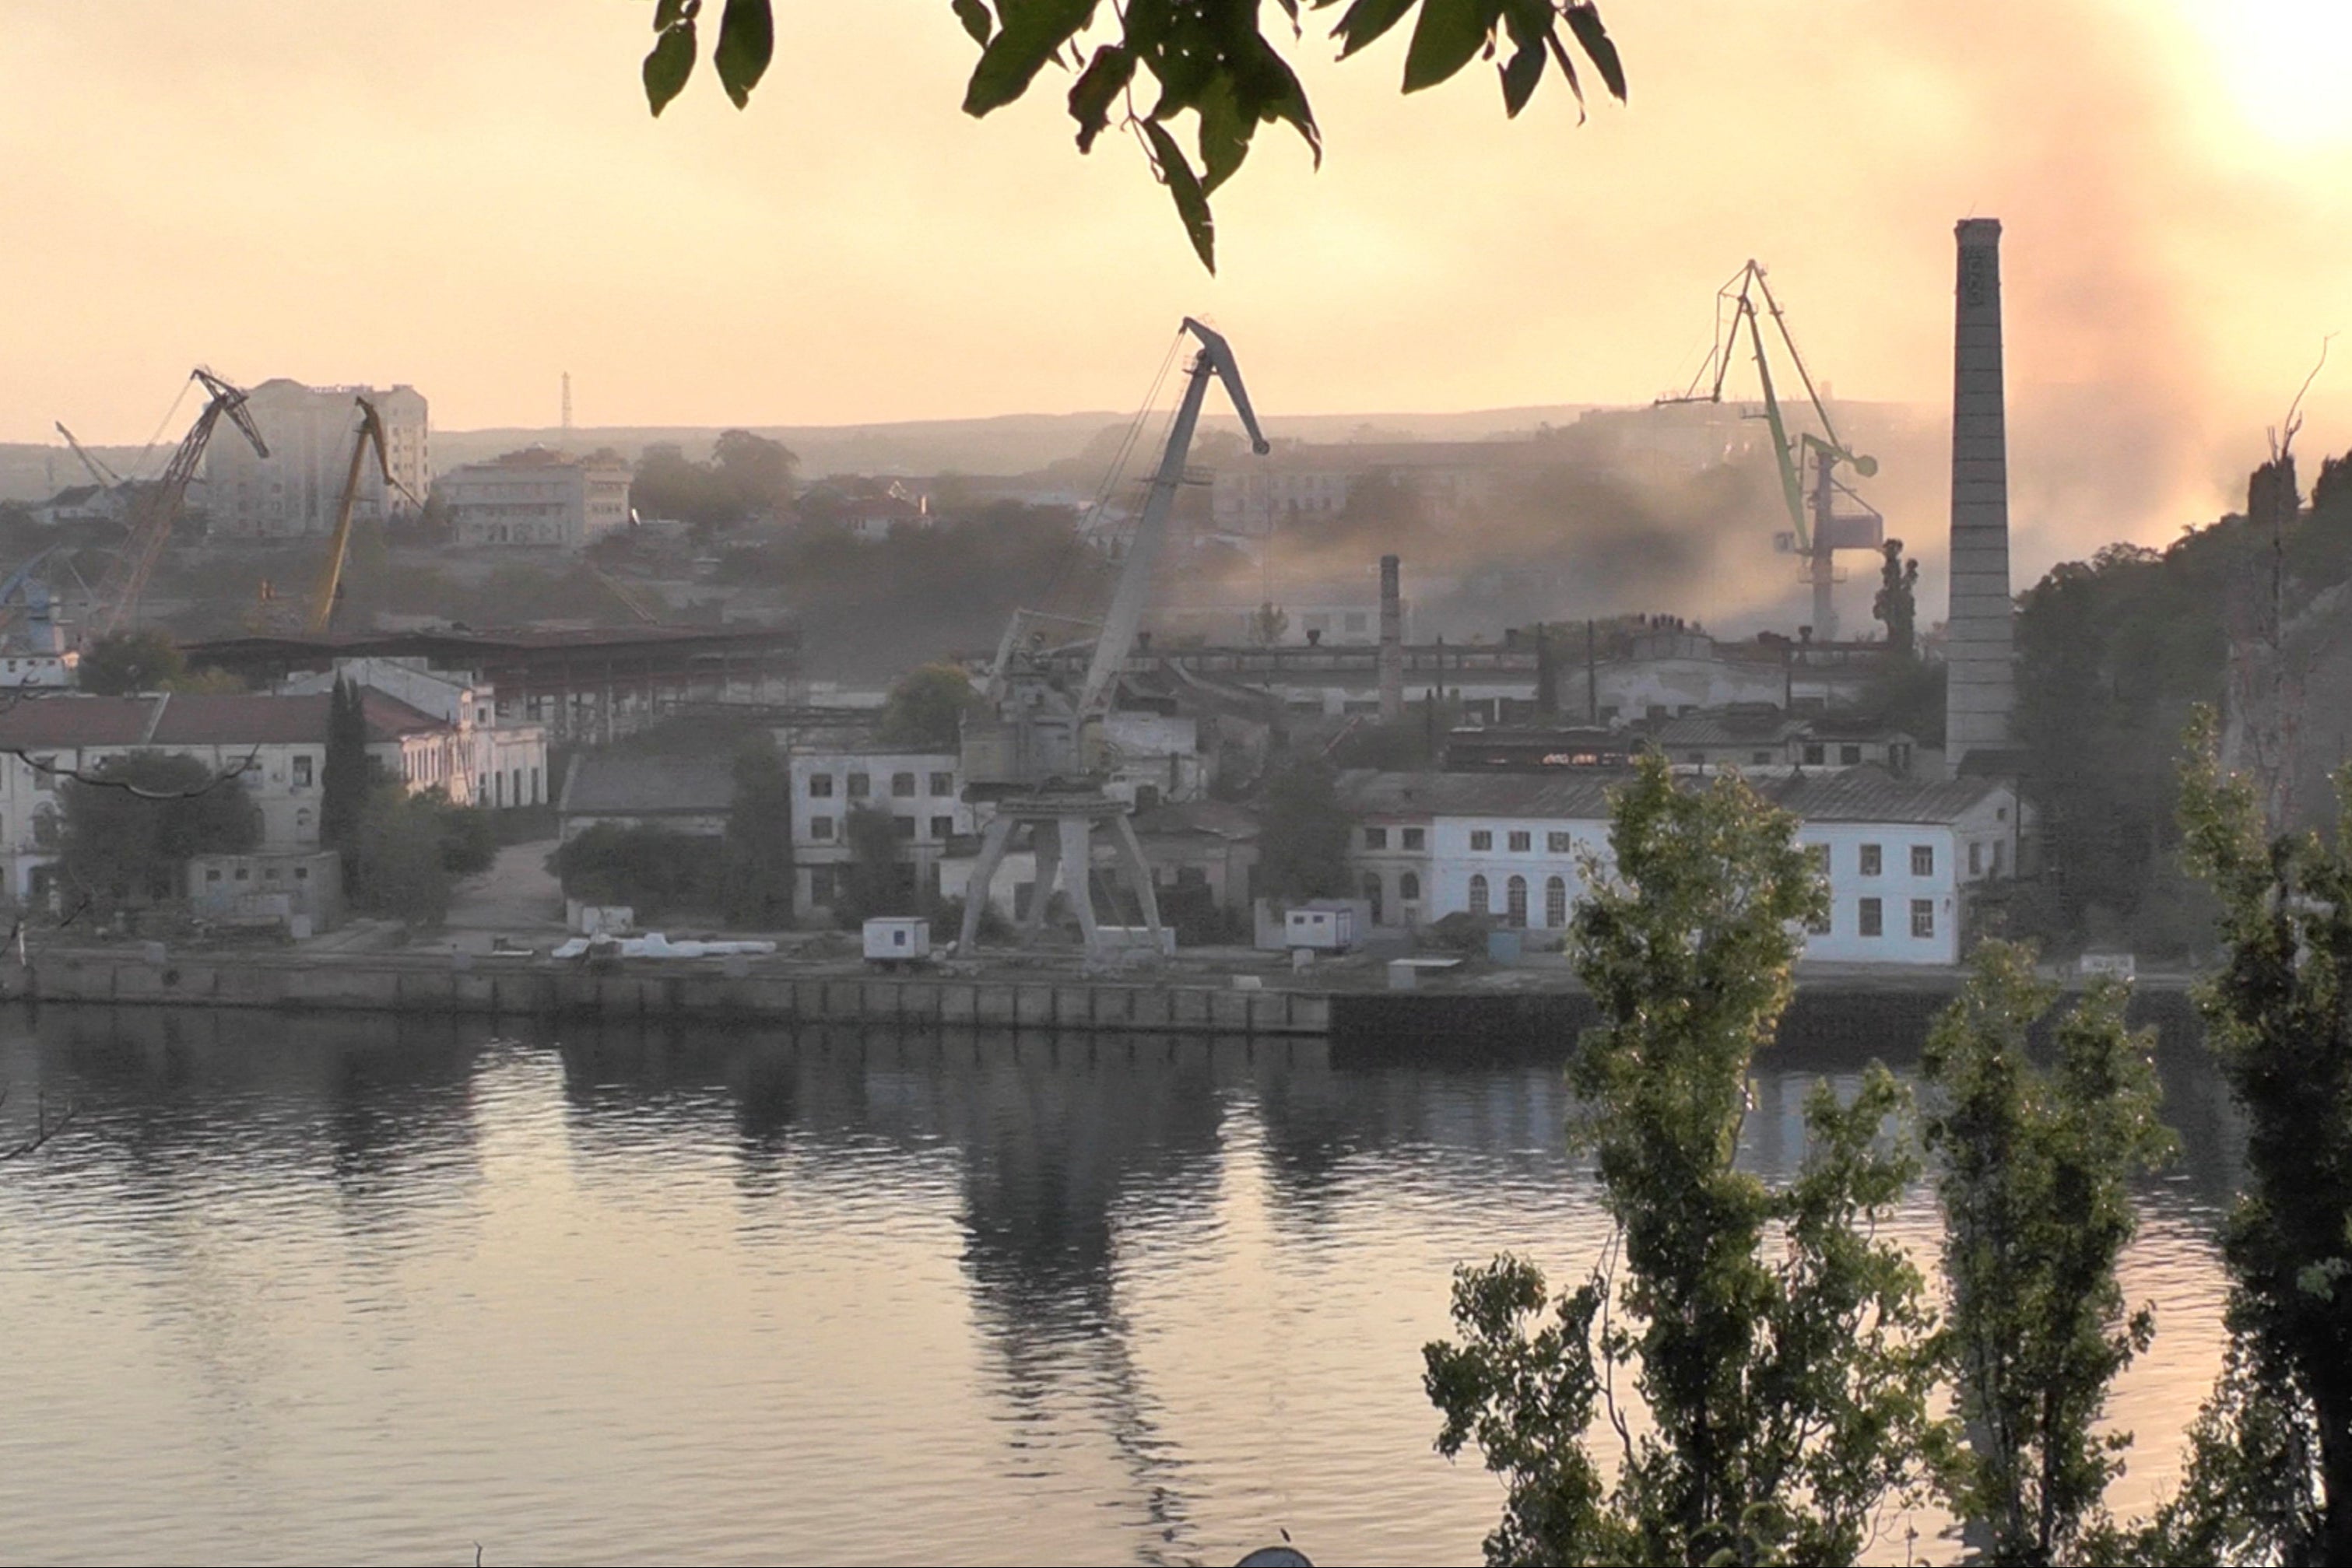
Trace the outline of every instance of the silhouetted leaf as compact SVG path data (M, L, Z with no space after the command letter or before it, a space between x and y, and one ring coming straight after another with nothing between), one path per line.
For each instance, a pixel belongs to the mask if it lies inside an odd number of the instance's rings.
M696 58L695 24L689 18L664 31L644 61L642 75L651 113L656 116L676 98L690 76Z
M1068 99L1069 112L1078 124L1077 144L1082 153L1087 151L1108 123L1109 107L1132 78L1136 64L1133 54L1125 47L1106 45L1098 47L1089 64L1072 87Z
M1213 220L1205 192L1172 136L1163 125L1147 120L1141 124L1163 180L1169 188L1188 235L1205 268L1213 274L1215 269Z
M1404 70L1403 91L1413 92L1448 79L1474 57L1488 39L1493 7L1477 0L1423 0L1422 11L1409 47Z
M1545 61L1545 47L1538 37L1520 45L1510 59L1499 68L1504 99L1507 116L1515 118L1528 102L1539 80Z
M653 26L656 32L666 31L677 26L680 21L690 19L694 9L698 9L698 0L656 0Z
M1091 18L1097 0L1000 0L1001 28L986 46L968 84L963 108L966 113L980 117L1021 97L1042 67Z
M730 98L740 110L747 105L749 97L772 61L774 40L770 0L727 0L721 19L719 37L713 53L713 64Z
M1566 8L1565 16L1580 47L1599 69L1612 96L1622 101L1627 100L1627 87L1619 53L1606 31L1596 5L1590 0L1579 0Z
M1547 34L1545 41L1552 56L1565 78L1579 105L1579 123L1582 123L1585 119L1584 99L1580 78L1572 59L1556 34Z
M989 43L993 27L993 18L983 0L950 0L951 9L976 43L983 47Z
M1198 105L1203 190L1212 193L1241 166L1246 156L1256 121L1240 110L1229 78L1218 78Z
M1409 11L1415 0L1355 0L1335 27L1333 32L1344 41L1340 57L1344 58L1371 43L1389 30Z

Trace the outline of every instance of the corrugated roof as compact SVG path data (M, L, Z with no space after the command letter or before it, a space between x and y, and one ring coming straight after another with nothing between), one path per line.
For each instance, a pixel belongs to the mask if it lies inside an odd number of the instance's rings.
M726 757L623 755L583 753L576 758L565 781L559 809L562 814L625 816L703 815L727 812L733 803L733 761Z
M1406 818L1445 816L1598 821L1609 815L1608 792L1629 777L1623 773L1402 773L1349 769L1338 780L1340 800L1360 816ZM1957 820L2001 787L1996 780L1972 778L1934 782L1896 778L1873 766L1756 780L1759 794L1806 821L1943 823Z

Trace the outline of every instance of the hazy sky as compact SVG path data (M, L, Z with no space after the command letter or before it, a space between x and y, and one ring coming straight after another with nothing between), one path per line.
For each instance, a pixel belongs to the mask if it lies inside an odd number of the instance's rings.
M649 36L645 0L218 0L62 6L0 0L0 178L9 239L0 249L0 439L44 441L59 416L89 440L144 442L194 361L237 378L416 383L442 428L553 423L567 368L580 423L827 423L1133 406L1181 312L1208 314L1233 336L1263 411L1360 412L1645 399L1686 379L1709 336L1713 289L1750 254L1766 260L1814 368L1844 396L1941 401L1948 394L1951 223L1970 213L2002 217L2019 440L2065 458L2037 479L2045 504L2158 538L2252 456L2326 333L2352 320L2352 107L2333 74L2352 53L2352 9L2334 0L1604 0L1633 78L1632 107L1597 106L1583 127L1555 78L1518 123L1504 121L1489 67L1410 100L1396 94L1403 35L1341 66L1316 30L1296 49L1329 142L1323 171L1275 129L1219 203L1223 273L1203 276L1130 142L1075 153L1057 82L982 122L956 109L972 48L940 0L778 0L779 61L748 113L726 104L706 68L660 122L646 116L635 73ZM2352 442L2352 341L2346 342L2305 445Z

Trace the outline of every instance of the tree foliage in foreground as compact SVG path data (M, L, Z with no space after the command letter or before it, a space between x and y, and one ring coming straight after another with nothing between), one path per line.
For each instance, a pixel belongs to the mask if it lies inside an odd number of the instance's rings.
M2189 1474L2142 1546L2152 1560L2352 1563L2352 768L2337 773L2338 820L2331 841L2313 832L2273 832L2249 781L2221 770L2212 710L2199 710L2181 776L2180 816L2190 867L2219 896L2226 963L2200 998L2213 1051L2246 1119L2246 1186L2226 1226L2223 1246L2232 1281L2227 1316L2233 1346L2223 1379L2193 1431Z
M103 906L174 897L188 858L196 854L244 852L255 846L260 836L259 814L239 778L215 770L194 757L135 751L101 761L87 779L68 779L62 788L63 828L62 859L66 874Z
M2124 1025L2125 987L2102 979L2054 1027L2055 1064L2046 1071L2028 1058L2028 1033L2057 999L2056 988L2037 979L2032 948L1992 941L1979 946L1964 994L1935 1022L1922 1061L1940 1101L1925 1124L1946 1224L1944 1259L1953 1293L1947 1338L1971 1443L1949 1478L1955 1511L1987 1530L1989 1563L2035 1565L2114 1559L2116 1543L2101 1503L2130 1435L2095 1436L2112 1378L2153 1340L2153 1312L2126 1313L2116 1265L2137 1228L2128 1181L2168 1152L2149 1039Z
M1949 1448L1950 1433L1927 1412L1938 1356L1921 1277L1898 1247L1874 1234L1917 1170L1915 1159L1880 1136L1906 1099L1890 1073L1874 1064L1850 1103L1820 1084L1806 1103L1808 1153L1794 1180L1778 1190L1734 1166L1754 1053L1769 1041L1789 998L1801 926L1823 910L1827 893L1795 839L1794 821L1730 776L1702 791L1679 789L1654 758L1612 801L1613 870L1595 861L1571 931L1577 967L1605 1020L1583 1039L1570 1076L1583 1109L1574 1134L1596 1156L1615 1238L1589 1279L1546 1311L1543 1274L1512 1257L1456 1274L1453 1312L1463 1340L1426 1347L1425 1389L1444 1417L1437 1446L1449 1458L1474 1443L1507 1486L1505 1519L1485 1543L1489 1563L1853 1562L1883 1502L1910 1495ZM1638 1394L1650 1423L1637 1434L1617 1391ZM1617 1448L1614 1483L1592 1448L1597 1437Z
M1298 133L1319 165L1322 137L1301 82L1263 29L1260 0L956 0L949 7L981 50L964 95L963 110L978 118L1022 98L1049 63L1071 75L1066 100L1082 154L1112 126L1136 136L1156 177L1167 188L1203 267L1214 270L1214 228L1209 197L1243 164L1260 124L1284 123ZM1507 115L1515 117L1531 98L1549 67L1557 68L1581 106L1580 55L1616 99L1627 97L1622 64L1593 0L1351 0L1329 30L1345 59L1414 16L1403 66L1402 90L1411 93L1449 79L1477 57L1495 61ZM725 0L710 58L724 91L741 109L774 60L773 0ZM696 65L704 0L656 0L652 18L656 39L641 69L649 108L658 116L684 88ZM1296 38L1304 38L1304 12L1331 10L1340 0L1275 0ZM1184 114L1192 114L1193 154L1188 157L1174 131Z

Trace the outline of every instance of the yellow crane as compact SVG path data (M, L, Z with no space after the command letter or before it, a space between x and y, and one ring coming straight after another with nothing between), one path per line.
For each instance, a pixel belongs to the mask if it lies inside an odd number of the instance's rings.
M298 629L314 636L330 630L348 555L356 498L367 454L373 446L378 470L385 483L415 501L418 500L391 472L384 432L378 412L365 398L354 398L360 421L326 558L298 614L276 596L272 583L262 582L250 622L256 630L288 631Z

